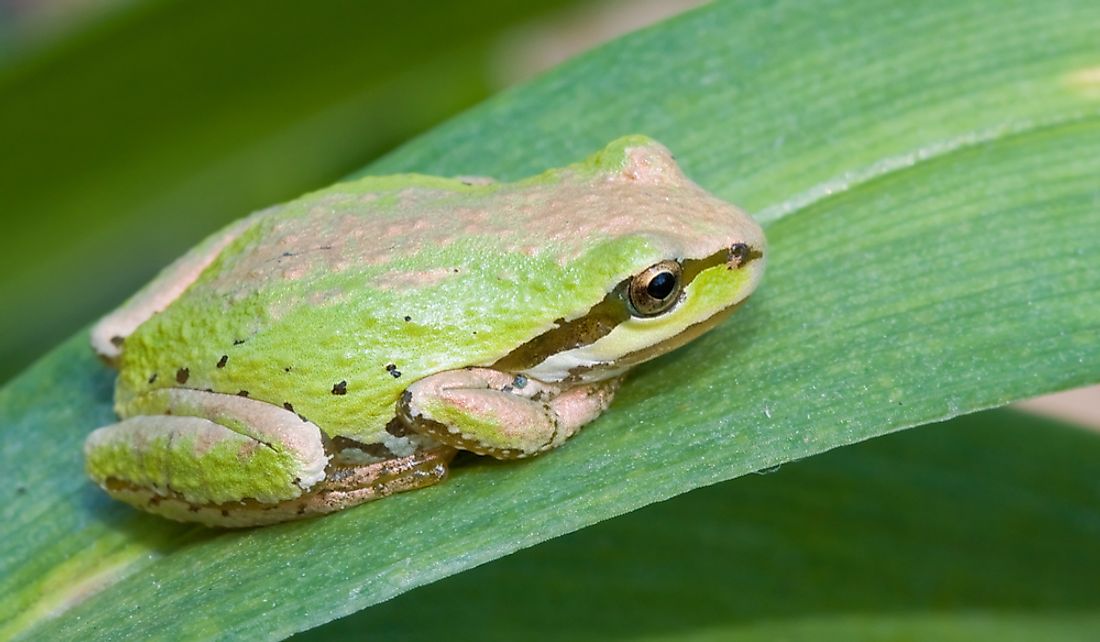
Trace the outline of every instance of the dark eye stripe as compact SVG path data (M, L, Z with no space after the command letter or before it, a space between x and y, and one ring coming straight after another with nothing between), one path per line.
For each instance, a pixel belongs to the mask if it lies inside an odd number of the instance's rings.
M558 326L527 342L493 364L494 369L509 372L518 372L535 366L554 354L567 350L590 344L607 335L616 327L631 316L620 292L628 281L624 281L595 306L582 316L570 321L558 320Z
M532 368L557 353L591 344L610 333L614 328L631 317L627 291L633 277L621 281L607 296L584 315L571 321L559 320L557 326L523 344L490 366L503 372L519 372ZM681 280L683 289L703 270L728 262L728 249L702 259L684 260Z

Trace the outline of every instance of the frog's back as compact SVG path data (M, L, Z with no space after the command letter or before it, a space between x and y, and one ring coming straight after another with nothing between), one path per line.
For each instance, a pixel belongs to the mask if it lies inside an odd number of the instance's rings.
M473 365L489 365L562 320L581 316L624 277L668 256L686 256L713 249L698 247L700 238L722 235L732 222L722 214L728 208L677 175L668 184L569 168L517 183L483 185L423 176L369 178L333 186L253 217L251 223L225 247L185 292L126 339L119 383L120 408L133 395L152 388L180 386L243 395L293 409L329 433L373 443L381 440L398 395L412 382L430 374Z

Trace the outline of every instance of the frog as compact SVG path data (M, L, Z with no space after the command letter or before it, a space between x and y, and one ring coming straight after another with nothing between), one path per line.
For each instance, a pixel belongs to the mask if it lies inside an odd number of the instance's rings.
M703 335L736 311L762 280L767 249L763 230L749 215L689 180L666 146L640 134L620 138L578 162L511 182L479 178L400 174L348 180L239 219L198 244L90 329L94 353L118 371L113 399L118 421L90 432L84 444L86 474L113 498L168 519L222 528L251 527L322 515L443 481L458 452L505 460L530 458L554 450L607 409L627 371Z

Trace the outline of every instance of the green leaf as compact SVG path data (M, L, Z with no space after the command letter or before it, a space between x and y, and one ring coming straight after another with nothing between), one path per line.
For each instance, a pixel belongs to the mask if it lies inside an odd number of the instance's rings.
M1100 601L1095 572L1100 566L1100 527L1095 472L1100 455L1100 436L999 409L841 449L761 475L701 489L524 551L319 628L295 639L437 640L476 630L478 640L823 640L976 640L1091 640L1100 628Z
M0 561L0 631L47 637L279 637L305 629L528 546L689 490L896 430L1000 404L1009 400L1099 380L1100 256L1100 71L1100 6L1086 2L1053 2L1037 13L1028 2L930 2L887 8L870 2L717 4L612 44L458 118L370 168L372 172L407 170L513 177L576 159L622 133L643 132L666 142L701 185L758 213L767 226L772 252L764 287L720 330L633 373L610 411L561 450L527 463L466 465L444 484L313 521L240 532L216 533L164 523L112 503L82 478L80 446L86 432L110 419L110 374L95 363L77 336L0 392L0 423L5 431L0 467L5 476Z

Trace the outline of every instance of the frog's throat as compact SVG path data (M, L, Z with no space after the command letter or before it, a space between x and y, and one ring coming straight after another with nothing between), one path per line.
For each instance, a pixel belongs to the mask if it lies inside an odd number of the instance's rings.
M628 352L598 363L567 364L562 368L558 362L568 360L569 354L596 343L632 317L627 299L626 291L633 276L618 284L598 303L581 316L571 320L558 319L555 327L520 346L494 363L491 367L505 372L526 373L544 382L594 382L619 376L632 366L674 349L694 339L720 323L730 315L751 292L755 284L742 293L741 298L718 312L692 325L675 335L641 349ZM683 260L682 288L686 291L697 276L707 270L724 264L731 269L742 269L762 258L762 253L754 249L745 257L734 257L727 248L705 258ZM748 269L759 269L759 263Z

